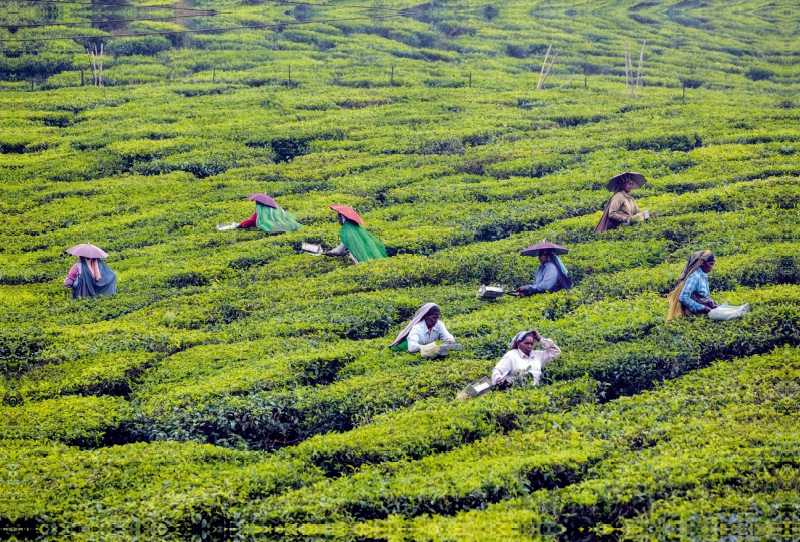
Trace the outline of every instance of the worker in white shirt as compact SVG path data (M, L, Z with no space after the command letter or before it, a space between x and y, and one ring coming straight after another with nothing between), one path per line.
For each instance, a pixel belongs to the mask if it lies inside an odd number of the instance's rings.
M412 327L408 335L408 352L419 352L422 346L433 343L436 341L444 341L448 344L455 344L454 336L447 330L444 324L440 321L441 311L437 305L433 305L425 314L419 322Z
M511 384L526 372L533 376L535 385L538 385L541 378L543 368L551 361L560 355L561 351L551 339L543 338L536 329L518 333L511 342L510 349L501 359L493 369L491 381L494 386L507 386ZM543 347L545 351L533 351L534 342L538 342Z

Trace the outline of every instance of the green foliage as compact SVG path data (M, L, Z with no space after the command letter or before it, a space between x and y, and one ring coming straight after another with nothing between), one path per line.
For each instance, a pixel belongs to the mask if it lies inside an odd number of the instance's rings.
M130 56L134 55L153 56L159 53L170 49L173 45L171 41L161 36L144 36L142 37L136 37L120 38L111 42L108 48L109 53L118 56Z
M774 521L796 504L797 423L800 160L796 107L797 75L785 56L797 35L751 3L612 3L587 12L564 3L510 0L472 8L447 1L392 4L411 11L369 21L354 7L198 1L191 7L224 11L216 16L118 23L112 34L83 27L107 11L85 6L14 6L8 24L63 21L80 25L0 30L0 39L89 36L61 41L3 41L0 57L0 174L3 182L0 260L0 526L63 526L65 539L145 533L175 539L235 528L279 536L288 522L304 537L510 540L551 533L571 540L614 533L630 539L662 538L658 525L681 523L690 533ZM536 388L530 382L469 401L454 401L457 392L490 372L516 332L534 327L562 348ZM697 317L665 322L666 300L688 255L704 247L718 258L709 280L714 300L751 306L745 318L725 323ZM563 259L576 286L554 294L484 303L473 295L481 283L514 287L530 283L539 263L518 253L542 239L569 247ZM435 361L386 349L420 304L435 301L464 350ZM334 247L340 242L331 203L354 206L392 257L355 266L344 258L315 258L299 251L303 241ZM118 277L118 294L74 301L60 282L75 260L61 251L83 241L103 246ZM655 219L594 235L612 175L629 170L644 172L649 182L633 194ZM271 237L256 229L217 231L215 226L251 216L251 192L268 192L304 225L300 231ZM646 35L643 87L635 100L625 96L623 50ZM86 51L103 42L105 87L93 87ZM535 90L549 44L560 54L542 90ZM140 2L157 18L174 12ZM277 22L281 28L234 29Z

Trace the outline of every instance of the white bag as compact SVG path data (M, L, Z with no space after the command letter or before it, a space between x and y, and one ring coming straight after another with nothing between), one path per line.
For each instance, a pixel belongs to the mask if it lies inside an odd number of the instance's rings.
M324 254L321 246L312 243L302 242L301 246L301 250L307 253L311 254L315 256L320 256Z
M729 321L740 317L749 312L749 303L741 306L730 306L726 302L716 308L711 310L708 314L708 317L714 320L723 321Z
M501 287L493 287L481 285L476 295L479 300L486 301L492 301L502 296L504 292Z
M441 347L434 342L426 345L421 346L420 350L420 354L422 358L429 359L435 359L442 356L442 351ZM444 354L446 356L446 350Z
M429 359L434 359L446 357L450 351L463 351L463 346L459 344L442 344L440 345L435 342L427 345L422 345L420 349L420 354L422 358Z
M478 382L469 385L461 392L457 395L456 399L460 400L479 397L491 391L492 387L493 387L488 377L483 377Z

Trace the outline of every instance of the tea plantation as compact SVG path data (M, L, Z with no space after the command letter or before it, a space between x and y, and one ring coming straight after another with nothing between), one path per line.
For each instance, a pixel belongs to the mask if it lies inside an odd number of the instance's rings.
M791 0L572 1L510 0L307 4L256 0L193 0L172 8L146 0L120 5L2 3L0 37L0 321L0 536L27 539L539 540L764 540L796 535L800 519L800 223L800 10ZM543 383L456 402L455 394L491 371L516 332L535 327L564 351L545 368ZM666 321L667 299L689 254L705 248L717 254L709 285L716 301L750 305L751 313L728 323L697 317ZM480 284L515 286L530 283L539 262L518 252L542 239L571 248L563 259L576 287L550 295L482 302L474 296ZM440 304L444 321L465 349L437 361L386 348L422 303ZM336 247L339 227L328 204L353 205L391 257L355 265L346 258L318 258L299 251L303 241ZM87 241L104 248L118 279L117 295L74 300L61 282L75 260L62 250ZM649 182L633 193L642 208L662 215L643 223L595 234L611 176L629 170L642 172ZM300 231L272 237L256 229L215 230L253 214L253 192L269 193L304 225ZM103 45L103 86L95 86L87 52ZM626 46L637 72L643 42L641 86L626 85ZM542 60L559 53L541 89Z

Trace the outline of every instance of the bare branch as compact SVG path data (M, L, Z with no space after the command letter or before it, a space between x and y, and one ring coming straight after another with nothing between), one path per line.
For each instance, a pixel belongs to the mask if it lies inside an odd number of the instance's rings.
M646 40L644 40L642 45L642 49L641 49L639 62L636 81L636 84L634 92L634 99L636 98L638 89L641 87L642 81L643 59L643 54L645 46Z
M554 64L560 53L556 52L550 64L538 88L542 88L544 85L546 80L549 75Z
M546 53L540 73L540 75L537 84L537 90L541 88L542 80L547 62L552 46L552 44L550 44Z

